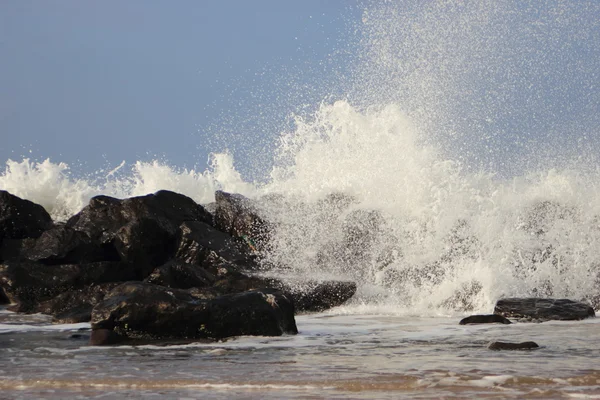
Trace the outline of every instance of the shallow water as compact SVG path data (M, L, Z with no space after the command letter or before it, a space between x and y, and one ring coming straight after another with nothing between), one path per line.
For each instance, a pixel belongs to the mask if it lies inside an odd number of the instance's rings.
M100 398L104 399L161 397L178 399L233 398L303 399L324 398L577 398L600 398L600 370L595 363L600 354L596 344L600 338L597 319L574 322L517 323L510 325L459 326L457 317L439 317L425 318L397 315L343 315L334 313L297 316L298 336L268 337L242 337L211 344L194 343L190 344L93 347L87 345L86 324L68 325L48 325L41 316L25 317L1 313L0 333L0 387L3 398L25 399ZM494 339L515 342L534 340L542 347L536 350L499 352L487 350L487 344Z

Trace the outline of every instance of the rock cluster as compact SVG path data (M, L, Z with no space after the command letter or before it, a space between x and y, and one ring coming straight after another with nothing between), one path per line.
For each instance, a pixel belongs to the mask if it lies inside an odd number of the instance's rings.
M297 333L294 317L296 311L320 311L343 303L355 294L357 284L343 281L308 282L300 289L276 279L257 276L258 254L267 247L273 225L258 214L256 204L241 195L217 192L213 213L184 195L168 191L124 199L101 196L94 197L84 209L64 223L54 223L43 207L0 190L0 303L12 303L8 309L19 312L52 314L56 322L92 322L92 344L114 343L124 338L159 339L181 338L190 339L216 339L240 335L276 335Z

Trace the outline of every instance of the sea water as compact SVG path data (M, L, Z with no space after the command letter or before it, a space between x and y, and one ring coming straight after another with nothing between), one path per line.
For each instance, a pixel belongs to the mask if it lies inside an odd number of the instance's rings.
M261 257L263 273L276 275L294 284L307 279L348 279L358 283L357 293L348 304L324 313L297 316L299 335L274 338L234 338L220 343L94 348L72 335L88 326L52 326L46 317L0 313L0 396L11 398L114 398L164 396L171 398L464 398L541 398L600 397L600 370L596 367L598 331L596 320L483 326L458 326L459 319L472 313L491 313L498 298L520 296L567 298L599 305L600 257L600 172L598 168L600 91L596 90L600 59L600 6L595 2L432 1L367 3L360 24L355 27L354 52L346 78L334 83L345 96L313 105L311 112L293 114L291 126L276 135L277 151L261 182L247 182L235 167L235 154L214 152L206 170L183 169L162 161L125 163L85 177L58 161L9 160L0 178L0 188L43 205L59 222L78 212L93 195L104 194L122 198L167 189L182 193L202 204L213 202L215 189L241 193L255 200L262 215L275 223L270 247ZM541 349L521 352L496 352L486 349L491 340L536 341Z

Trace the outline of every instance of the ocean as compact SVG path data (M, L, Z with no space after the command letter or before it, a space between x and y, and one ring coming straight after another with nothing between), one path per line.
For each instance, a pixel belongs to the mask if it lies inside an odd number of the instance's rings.
M261 179L249 180L238 169L234 152L214 151L206 168L185 169L170 161L136 161L84 174L59 161L9 160L0 176L0 189L43 205L56 221L63 221L81 210L93 195L103 194L123 198L167 189L187 195L202 205L213 202L215 190L240 193L256 201L262 214L276 225L269 249L261 255L262 271L293 283L308 279L344 279L358 282L357 294L347 304L322 313L297 315L298 336L242 337L216 343L179 343L91 348L84 339L90 324L52 325L46 317L0 312L0 398L237 398L309 399L328 398L600 398L600 369L595 365L599 335L596 319L573 322L516 323L511 325L458 326L460 318L477 313L492 313L496 300L508 297L570 298L600 307L600 170L597 165L600 146L600 93L597 88L600 65L600 5L595 2L540 1L527 3L485 0L471 3L456 1L367 3L355 33L352 57L344 78L331 81L340 97L328 99L291 115L289 126L273 136L275 152ZM499 352L486 348L493 340L538 342L539 350Z

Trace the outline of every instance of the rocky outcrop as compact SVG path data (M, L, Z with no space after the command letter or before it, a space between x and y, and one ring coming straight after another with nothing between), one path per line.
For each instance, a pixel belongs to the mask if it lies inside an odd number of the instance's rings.
M108 343L125 338L220 338L239 335L277 335L296 332L293 316L296 302L300 311L319 311L342 304L356 293L354 282L307 282L291 285L278 279L255 276L261 247L253 239L267 240L270 226L258 213L256 203L238 195L218 192L214 217L188 197L167 191L122 200L106 196L95 196L82 211L63 224L54 224L42 207L0 191L0 304L11 303L9 310L31 313L38 312L53 315L56 323L93 321L95 328L90 340L94 343Z
M282 292L272 289L253 291L218 297L212 300L200 301L186 291L138 282L128 282L115 288L105 297L103 301L95 306L92 313L92 329L102 332L92 336L95 344L105 344L98 338L106 336L106 344L114 343L118 338L141 339L163 339L170 338L189 339L206 338L217 339L242 335L257 335L274 336L297 333L294 317L294 306L289 296Z
M539 348L538 344L532 341L523 342L519 343L513 343L496 341L492 342L488 345L488 349L493 350L531 350Z
M508 298L499 300L496 304L494 311L495 314L510 318L533 321L564 320L580 320L596 316L593 308L587 304L566 299L530 298Z
M485 315L474 315L467 317L463 319L459 322L460 325L481 324L497 323L506 324L511 324L511 321L504 317L500 315L492 314Z

